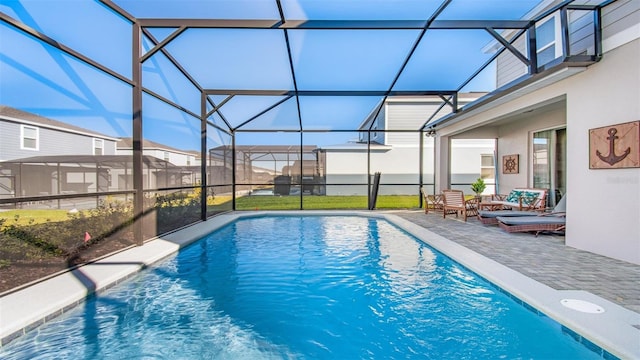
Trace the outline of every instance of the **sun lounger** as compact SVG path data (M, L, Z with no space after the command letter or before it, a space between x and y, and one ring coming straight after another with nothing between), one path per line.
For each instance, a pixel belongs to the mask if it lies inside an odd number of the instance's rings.
M545 215L532 216L510 217L497 217L498 225L504 230L510 233L517 232L535 232L537 236L540 232L547 231L564 231L566 225L566 221L564 215L556 214L543 214Z
M530 211L504 210L490 211L479 211L477 219L486 225L497 225L498 223L497 217L512 217L531 216L535 216L540 215L540 212Z

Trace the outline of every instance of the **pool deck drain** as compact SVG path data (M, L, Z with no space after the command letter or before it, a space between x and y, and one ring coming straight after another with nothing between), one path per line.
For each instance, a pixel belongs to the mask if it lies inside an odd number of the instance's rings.
M605 310L600 306L596 304L582 300L576 299L562 299L561 304L566 307L574 310L586 313L595 314L604 313Z
M167 235L115 255L0 298L0 338L3 345L82 302L93 291L99 292L109 288L200 237L239 218L269 215L359 215L385 218L462 264L507 292L517 300L562 324L579 341L602 350L603 357L611 354L623 358L640 358L640 315L637 311L640 307L640 266L627 263L566 247L562 237L542 236L535 238L529 234L507 234L496 228L482 226L472 220L466 223L452 219L442 219L441 214L425 214L421 211L361 212L345 211L322 211L280 212L237 212L218 216L175 233ZM589 309L603 309L595 314L566 307L562 302L568 298L582 304L594 304ZM626 291L627 282L633 285ZM589 266L598 266L593 271Z

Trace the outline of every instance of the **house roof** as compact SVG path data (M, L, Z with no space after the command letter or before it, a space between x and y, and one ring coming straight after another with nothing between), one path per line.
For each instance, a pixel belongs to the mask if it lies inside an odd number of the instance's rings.
M184 154L193 156L200 159L200 153L197 151L187 150L183 150L179 149L163 144L152 141L143 138L142 145L144 149L154 149ZM128 150L133 148L133 139L130 137L126 137L122 138L119 138L119 141L116 147L120 150Z
M428 122L434 120L436 120L453 112L452 104L447 104L442 97L433 95L427 96L398 96L388 97L385 101L385 103L390 105L395 104L429 105L441 105L437 111L427 112L420 114L422 117L414 121L417 125L413 125L419 127ZM488 94L485 92L468 92L458 94L458 105L464 106L466 104L477 100ZM375 116L379 116L383 111L378 112L375 108L360 124L358 127L359 130L368 130ZM391 124L385 123L386 128L390 128Z
M300 145L236 145L235 148L238 151L250 153L262 152L281 153L300 153ZM306 145L302 147L302 152L311 152L317 149L317 146L313 145ZM230 148L228 147L223 146L213 149Z
M344 152L342 151L365 152L370 149L373 151L384 151L392 149L393 147L389 145L383 145L375 143L371 143L369 146L365 143L358 143L353 142L349 143L335 145L323 146L322 149L328 152Z
M11 160L2 162L3 166L14 164L104 164L116 164L129 163L133 162L132 156L128 155L50 155L46 156L36 156ZM180 167L171 163L152 156L143 155L143 163L152 168L176 168Z
M52 119L4 105L0 105L0 119L3 119L15 122L58 130L68 132L74 133L111 140L117 140L116 138L97 132L84 128L76 126L63 122Z
M246 154L247 158L240 159L242 160L248 159L254 161L294 161L299 159L302 151L302 155L303 159L310 157L312 153L318 150L318 147L314 145L306 145L301 147L294 145L236 145L235 149L238 152ZM219 157L225 152L231 150L231 146L218 146L220 147L213 148L209 151L211 155Z

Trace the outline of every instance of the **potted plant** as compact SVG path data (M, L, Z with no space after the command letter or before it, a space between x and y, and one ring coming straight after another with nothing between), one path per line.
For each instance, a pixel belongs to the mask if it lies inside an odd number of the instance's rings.
M479 198L483 191L485 190L486 186L486 185L483 179L482 178L478 178L475 182L471 184L471 190L475 193L477 198Z

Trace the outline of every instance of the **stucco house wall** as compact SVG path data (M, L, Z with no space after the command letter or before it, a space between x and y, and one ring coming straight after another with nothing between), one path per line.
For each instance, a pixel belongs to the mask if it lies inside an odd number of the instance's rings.
M520 165L518 174L513 174L503 175L499 177L498 193L506 194L515 188L520 188L526 186L531 186L533 174L530 164L524 160L532 158L532 145L531 140L534 132L550 129L566 127L565 101L563 96L553 105L548 108L544 108L538 111L532 111L523 116L520 121L514 121L498 128L498 150L497 154L498 164L498 172L502 174L502 165L501 160L503 156L507 155L516 154L520 155L520 161L523 161Z
M358 144L350 144L350 147L342 146L330 147L326 148L326 195L367 195L367 149L366 145ZM342 184L366 184L357 186L349 185L339 185Z
M494 156L495 146L495 140L491 139L457 139L452 141L450 155L450 188L454 189L461 190L466 194L473 194L470 184L476 181L480 174L482 166L482 155L489 155ZM495 181L495 178L485 180L487 186L483 194L488 195L495 193L495 186L491 183Z
M419 187L415 185L408 185L404 186L399 184L417 184L419 181L418 168L419 170L419 148L416 146L405 146L403 147L395 146L391 151L371 153L371 173L381 172L380 186L378 195L407 195L419 193ZM384 185L386 183L395 185Z
M567 215L567 245L640 264L640 168L603 170L589 170L589 129L637 120L640 120L640 45L640 40L636 40L609 53L601 62L594 65L588 71L568 80L566 85L569 89L567 97L568 151L568 186L571 192L576 193L568 198L573 204L569 206L579 211Z

